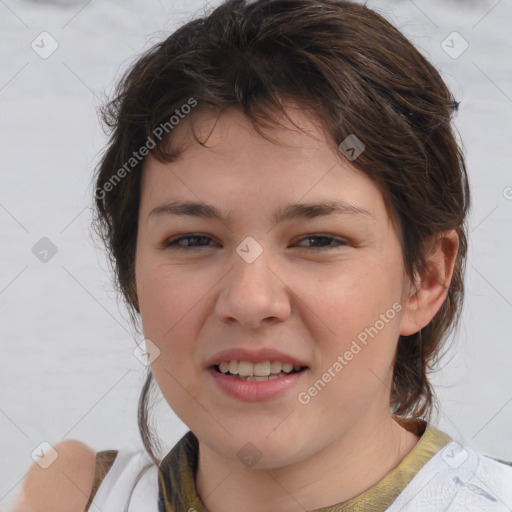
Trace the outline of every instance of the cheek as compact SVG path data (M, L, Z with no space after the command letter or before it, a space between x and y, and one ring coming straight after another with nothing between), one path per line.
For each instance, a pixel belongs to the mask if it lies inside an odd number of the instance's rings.
M324 290L324 294L315 294L322 299L311 305L323 321L321 329L313 334L319 348L319 366L310 385L320 390L315 403L323 409L322 413L327 422L337 423L342 418L357 418L373 407L378 402L387 403L386 398L390 391L391 374L398 335L398 326L400 303L396 299L400 297L394 287L380 286L383 282L375 282L375 276L364 278L364 274L352 274L352 278L340 279ZM330 328L325 328L324 323Z
M302 295L311 319L319 318L321 322L314 320L314 324L319 326L313 335L321 350L321 367L324 372L334 365L339 355L344 358L342 374L351 382L356 387L361 386L363 382L371 376L371 370L382 379L386 376L392 364L399 332L399 323L401 307L400 301L400 280L395 274L395 268L369 261L356 265L347 266L321 281L303 282Z
M151 369L159 388L168 404L187 425L198 413L192 404L199 403L200 395L195 375L196 371L194 360L196 334L194 330L198 328L198 320L193 306L197 303L199 290L194 286L188 286L185 278L174 269L161 265L141 265L137 278L137 286L144 337L152 341L160 350L159 356L152 362Z
M193 339L194 307L200 300L200 289L188 280L186 276L172 268L164 265L141 264L137 276L137 290L139 301L142 324L145 338L149 339L156 344L171 366L175 366L176 359L167 359L168 354L179 355L182 364L186 353L193 353L194 346Z
M139 301L144 337L150 340L160 349L160 355L152 364L152 371L158 384L170 406L177 411L186 410L191 398L199 397L197 374L201 369L198 359L197 342L203 321L202 315L207 293L211 287L207 285L208 281L202 273L160 262L150 262L146 264L141 260L138 274L137 289L140 290Z
M295 284L296 290L301 290L299 296L311 311L310 315L315 315L322 320L330 334L342 339L347 339L347 335L357 335L359 331L372 324L392 306L394 302L400 298L400 287L397 281L391 274L394 270L384 268L369 261L355 264L340 265L329 272L325 272L320 279L307 279L302 277Z

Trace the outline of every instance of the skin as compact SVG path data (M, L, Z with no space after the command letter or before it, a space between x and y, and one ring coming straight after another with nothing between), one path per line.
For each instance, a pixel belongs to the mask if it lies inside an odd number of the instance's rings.
M31 467L23 483L22 491L13 512L83 512L92 488L95 468L95 451L79 441L73 440L67 440L54 446L58 456L52 464L46 468L41 467L35 462Z
M136 256L136 286L144 334L161 352L152 364L153 374L168 404L200 440L196 487L209 511L288 512L311 510L348 500L370 488L401 462L419 439L398 425L390 415L390 391L393 359L399 335L411 335L427 324L443 304L452 274L458 243L456 232L448 232L432 247L432 272L418 277L416 291L404 274L400 243L378 187L328 142L319 122L303 111L290 105L289 114L307 133L299 131L286 120L265 132L278 143L263 139L239 110L226 110L218 119L206 111L193 113L173 133L176 141L188 143L182 158L168 165L148 156L144 166ZM206 360L222 350L241 346L247 348L272 347L308 362L308 368L300 386L270 400L248 402L229 397L219 390L205 368ZM349 347L358 334L374 324L395 302L402 305L401 311L307 404L300 404L296 394L309 388ZM368 211L371 215L333 215L287 221L277 225L270 220L273 209L291 204L332 200L344 200ZM204 201L231 215L229 222L182 216L163 215L147 217L153 208L171 199ZM254 238L264 251L253 263L246 263L235 250L248 235ZM257 464L246 468L236 453L250 441L262 454ZM207 235L211 239L181 240L180 246L197 245L183 250L163 246L166 240L189 234ZM315 234L343 239L344 245L306 238ZM205 148L191 140L191 119L196 133L208 140Z

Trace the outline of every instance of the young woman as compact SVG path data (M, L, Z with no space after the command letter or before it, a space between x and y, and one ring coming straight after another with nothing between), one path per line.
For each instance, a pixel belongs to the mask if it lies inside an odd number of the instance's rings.
M139 405L141 434L147 454L122 450L95 454L81 446L66 445L60 462L26 488L55 487L56 475L69 469L78 490L64 502L75 510L130 511L245 512L510 510L512 506L512 468L453 441L429 422L435 401L427 371L437 361L442 345L459 320L464 294L464 271L467 247L466 218L470 202L464 160L451 128L451 116L457 105L435 68L389 23L365 6L339 0L236 0L223 3L208 16L191 21L141 57L120 82L115 99L105 108L104 119L114 131L95 178L96 224L112 260L118 285L145 337L148 374ZM160 461L148 422L148 398L154 378L166 402L191 430ZM47 510L57 510L63 495L52 495Z

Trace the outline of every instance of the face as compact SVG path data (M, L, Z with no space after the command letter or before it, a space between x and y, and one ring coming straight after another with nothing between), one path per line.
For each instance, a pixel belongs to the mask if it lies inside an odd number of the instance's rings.
M152 364L152 372L168 404L206 447L239 465L247 451L262 455L258 466L269 468L306 460L346 433L389 415L389 395L393 358L400 332L407 287L399 241L378 187L328 143L320 126L303 111L290 109L290 114L307 134L282 119L282 126L266 130L274 143L262 138L243 115L234 109L215 118L199 112L193 128L201 135L210 134L206 148L192 141L188 119L182 123L175 139L190 142L178 161L166 165L148 156L143 173L136 256L136 285L144 334L161 352ZM258 380L245 380L219 372L215 365L224 361L219 370L237 370L234 361L249 361L238 365L241 374L264 373L277 373L289 363L306 368L296 373ZM204 203L210 206L190 208L176 206L183 202ZM335 211L324 206L336 203L345 206Z

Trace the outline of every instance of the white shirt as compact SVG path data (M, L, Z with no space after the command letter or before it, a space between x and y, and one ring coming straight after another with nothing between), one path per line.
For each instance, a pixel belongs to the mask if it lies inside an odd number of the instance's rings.
M512 467L483 455L479 454L453 440L428 461L409 483L386 512L512 512ZM120 450L111 468L97 492L89 511L95 512L158 512L158 477L157 468L146 453ZM140 480L136 481L142 473Z
M126 507L127 512L158 512L158 470L146 452L142 451L119 450L112 466L100 485L89 509L90 512L124 512Z

